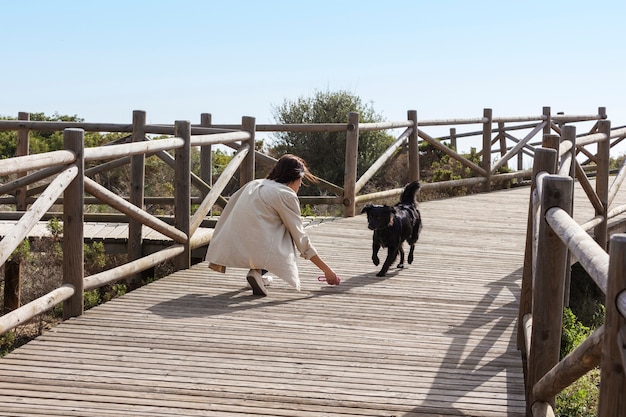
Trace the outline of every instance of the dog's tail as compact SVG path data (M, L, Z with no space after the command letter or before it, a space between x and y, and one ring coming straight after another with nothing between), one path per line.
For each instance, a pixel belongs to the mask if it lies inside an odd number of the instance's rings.
M417 181L413 181L405 186L405 187L400 199L400 203L405 204L412 205L416 205L416 194L420 187L420 183Z

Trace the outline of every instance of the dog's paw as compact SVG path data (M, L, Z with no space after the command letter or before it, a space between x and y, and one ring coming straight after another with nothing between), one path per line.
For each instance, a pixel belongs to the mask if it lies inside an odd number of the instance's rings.
M376 266L379 265L380 261L381 260L377 257L373 257L372 260L375 266L376 264Z
M397 268L402 269L404 268L404 264L401 263L397 265Z
M376 276L379 277L383 277L387 274L383 271L381 271L377 273Z

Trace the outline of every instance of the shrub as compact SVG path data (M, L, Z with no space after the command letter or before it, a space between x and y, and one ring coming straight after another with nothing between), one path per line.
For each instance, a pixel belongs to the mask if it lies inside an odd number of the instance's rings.
M556 407L555 412L557 416L578 417L588 417L595 416L597 412L597 405L599 389L600 372L597 367L558 394L556 400ZM561 349L560 354L562 359L579 345L592 333L592 329L586 326L579 321L570 308L565 307L563 315L563 326L561 340Z
M600 376L600 371L597 367L568 387L557 396L555 412L557 416L568 417L595 417L597 414L597 401L599 392Z

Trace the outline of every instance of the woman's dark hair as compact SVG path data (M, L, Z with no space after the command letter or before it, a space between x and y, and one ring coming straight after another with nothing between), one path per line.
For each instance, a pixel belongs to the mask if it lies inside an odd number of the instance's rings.
M286 184L294 181L300 178L306 179L308 181L315 183L319 181L317 177L310 173L304 160L297 156L290 154L285 154L278 160L272 171L268 174L267 178L283 184Z

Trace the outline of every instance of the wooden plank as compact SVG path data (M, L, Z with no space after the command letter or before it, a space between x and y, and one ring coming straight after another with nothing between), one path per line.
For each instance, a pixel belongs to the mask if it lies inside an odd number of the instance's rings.
M342 275L342 285L332 288L317 281L318 270L308 261L300 260L303 291L297 292L276 278L266 298L252 297L246 288L245 269L230 269L223 275L209 270L205 262L169 276L86 312L84 316L61 324L0 361L0 401L18 407L18 398L28 399L34 412L63 414L66 410L85 410L85 414L122 410L133 415L201 415L204 411L214 415L256 414L261 415L479 415L523 415L525 410L521 361L514 342L525 220L509 208L493 204L501 200L490 195L422 203L425 230L418 244L414 263L383 278L375 277L378 268L371 261L371 235L364 216L314 223L307 229L321 256ZM464 211L498 219L492 223L458 215L461 203ZM527 198L514 193L513 204L527 208ZM71 365L62 361L71 356ZM485 206L493 210L484 214Z
M375 275L379 268L371 262L371 235L363 215L347 219L306 220L310 237L321 255L342 277L341 285L333 288L317 281L318 270L308 260L299 260L303 291L297 292L276 277L266 298L253 297L246 287L245 269L228 269L225 275L209 270L205 262L178 272L93 309L50 330L0 360L0 415L40 415L231 416L236 415L309 416L440 416L463 415L486 416L523 416L525 412L522 363L516 345L517 304L523 259L528 188L421 203L424 228L416 247L415 262L380 279ZM576 204L574 214L585 219L594 210L588 203ZM100 229L101 238L111 234Z

